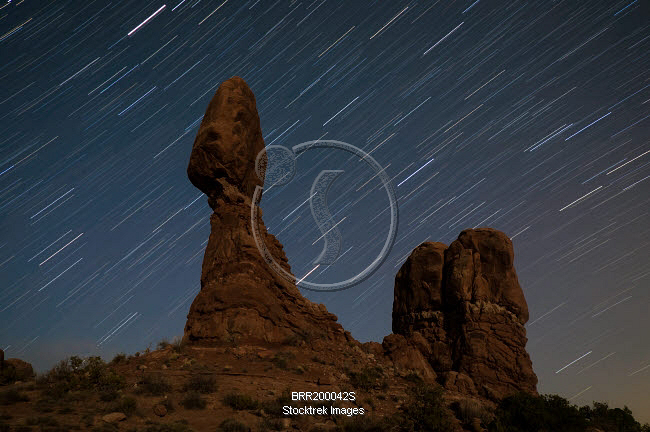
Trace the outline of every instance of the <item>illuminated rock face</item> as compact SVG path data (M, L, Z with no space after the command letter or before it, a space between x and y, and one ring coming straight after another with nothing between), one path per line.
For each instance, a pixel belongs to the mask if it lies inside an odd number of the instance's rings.
M304 298L294 284L276 275L264 261L255 244L251 226L251 201L255 187L262 184L254 169L256 156L264 147L254 94L240 77L234 77L221 84L208 106L194 143L187 171L190 181L207 196L213 212L210 219L211 230L202 265L201 290L191 305L184 332L185 340L193 344L211 344L236 341L244 343L274 343L307 341L314 343L351 340L351 336L336 322L336 316L328 312L323 304L315 304ZM277 262L290 272L288 261L281 244L261 223L260 231L269 250Z
M490 228L464 230L448 248L442 243L427 242L417 246L396 275L393 310L393 332L404 337L404 346L418 349L436 373L440 382L448 389L495 399L520 391L536 394L537 378L533 371L530 358L525 349L527 340L524 325L528 319L528 308L513 265L514 257L512 242L504 233Z

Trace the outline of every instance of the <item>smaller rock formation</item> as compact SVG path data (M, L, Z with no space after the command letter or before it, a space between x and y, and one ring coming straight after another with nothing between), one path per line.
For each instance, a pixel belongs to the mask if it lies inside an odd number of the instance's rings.
M34 377L34 373L32 365L29 363L17 358L3 359L4 353L1 354L0 358L2 358L2 367L0 371L1 382L6 384L15 382L16 381L26 381Z
M464 230L448 248L442 243L426 242L417 247L402 266L396 277L393 310L393 334L386 337L383 344L385 351L397 366L410 366L422 370L425 375L435 370L438 381L449 390L467 394L478 395L496 400L518 391L536 394L537 379L532 369L532 364L525 347L527 340L524 325L528 319L528 308L513 265L514 257L512 243L503 232L488 228Z

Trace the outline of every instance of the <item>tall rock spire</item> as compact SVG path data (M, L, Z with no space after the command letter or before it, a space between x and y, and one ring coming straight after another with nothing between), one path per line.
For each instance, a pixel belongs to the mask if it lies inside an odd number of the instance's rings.
M191 344L212 344L237 340L243 343L278 343L303 340L310 343L328 340L345 340L352 337L336 322L336 316L328 312L324 305L313 303L304 298L294 284L279 276L269 268L256 247L251 226L251 202L255 188L263 183L255 173L255 161L264 144L254 95L242 78L234 77L221 84L208 106L194 143L187 171L190 181L207 195L213 213L210 218L211 230L202 265L201 290L191 305L185 328L184 339ZM260 232L267 247L278 263L289 272L290 268L282 246L273 235L268 234L262 222Z

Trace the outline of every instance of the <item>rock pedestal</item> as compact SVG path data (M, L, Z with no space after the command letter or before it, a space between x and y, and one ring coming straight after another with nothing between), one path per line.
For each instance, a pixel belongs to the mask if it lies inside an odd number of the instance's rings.
M187 171L190 181L208 197L208 202L213 211L210 218L211 230L202 265L201 290L191 305L185 328L184 339L191 344L209 344L238 341L242 343L310 342L316 340L346 340L351 338L336 321L336 316L328 312L323 304L315 304L305 299L294 284L282 278L270 269L256 247L251 226L251 201L255 187L262 184L255 171L256 156L264 147L254 94L240 77L234 77L221 84L208 106L194 143ZM261 225L261 233L269 250L277 262L290 272L289 265L281 244Z

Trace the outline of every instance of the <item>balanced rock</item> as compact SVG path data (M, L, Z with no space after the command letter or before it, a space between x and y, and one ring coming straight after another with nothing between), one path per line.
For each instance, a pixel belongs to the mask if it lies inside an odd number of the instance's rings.
M426 242L416 248L402 266L395 279L392 328L395 334L403 336L404 347L416 347L436 373L441 384L450 390L470 394L476 394L495 400L519 391L536 394L537 378L533 371L530 358L525 349L527 340L524 325L528 319L528 308L514 268L514 255L512 243L505 233L489 228L463 230L457 239L448 247L441 243ZM394 335L385 337L384 345L388 355L394 358ZM410 354L419 367L421 360Z
M254 95L242 78L234 77L221 84L208 106L194 143L187 171L190 181L208 197L208 202L213 211L210 219L211 230L202 265L201 289L191 306L185 328L184 339L191 344L208 344L237 342L250 344L284 342L289 340L320 341L327 340L344 342L352 337L336 322L336 316L328 312L323 304L314 304L304 298L294 283L277 275L267 264L256 246L251 225L251 203L255 189L264 183L257 176L255 169L256 156L265 148ZM262 238L274 259L289 273L290 268L281 244L273 235L267 233L262 223L260 227Z

